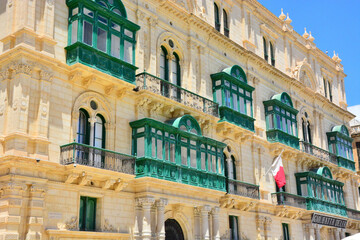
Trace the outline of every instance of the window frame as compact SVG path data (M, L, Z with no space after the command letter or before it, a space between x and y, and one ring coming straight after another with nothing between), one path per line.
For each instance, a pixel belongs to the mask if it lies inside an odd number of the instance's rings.
M100 4L91 2L87 3L83 2L79 3L75 1L75 4L68 5L69 9L68 26L68 46L75 44L79 42L99 51L107 55L132 65L136 64L135 63L136 31L140 28L137 25L129 21L125 18L112 11L105 8ZM120 38L120 57L114 57L111 51L112 34ZM92 24L92 41L91 45L85 43L83 37L85 36L83 27L84 25L84 21L88 22ZM105 44L106 52L98 48L98 29L100 28L106 32L106 42ZM124 51L125 53L125 41L131 42L131 62L126 61ZM77 22L77 34L76 41L73 43L73 22ZM83 12L85 8L93 12L93 17L90 17ZM112 24L114 23L120 26L120 31L113 29ZM99 19L99 16L107 20L107 24L102 23ZM132 37L128 36L125 32L127 30L132 32ZM78 9L77 14L72 15L73 9Z
M96 229L96 214L97 198L90 197L84 196L80 196L80 200L79 205L80 203L79 210L79 230L82 231L95 231ZM88 222L88 207L91 208L87 205L89 205L90 200L91 201L95 202L94 203L92 211L93 211L93 216L91 220L91 223ZM90 227L88 226L90 223Z
M214 19L215 29L220 32L221 27L220 18L220 10L217 4L214 1Z

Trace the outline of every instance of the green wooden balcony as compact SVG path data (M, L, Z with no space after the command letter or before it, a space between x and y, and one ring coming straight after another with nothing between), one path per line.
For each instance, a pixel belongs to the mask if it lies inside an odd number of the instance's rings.
M355 171L355 162L352 160L350 160L340 156L337 157L338 165L338 166L354 171Z
M272 194L272 202L277 205L284 205L316 211L347 217L349 211L345 205L339 204L332 202L310 197L305 197L285 192L277 192ZM358 217L360 217L360 211L358 215L358 213L353 211L352 213Z
M345 217L347 217L347 209L345 205L340 204L328 201L321 200L316 198L306 197L306 199L307 209L310 210L320 211L321 212L328 213Z
M135 157L128 155L108 150L74 142L72 143L60 146L60 163L64 165L77 164L87 166L119 172L134 175Z
M307 153L316 157L322 160L323 161L329 162L337 165L338 163L338 161L336 155L329 152L325 150L315 146L310 143L302 141L300 141L300 150L303 152Z
M151 177L195 186L217 190L222 191L226 191L225 181L226 181L224 174L213 173L205 170L201 170L184 165L173 162L150 158L142 157L136 159L136 177Z
M171 83L165 80L145 72L136 75L136 84L139 90L147 90L154 93L165 97L202 112L218 117L218 104L208 99L190 91L179 86Z
M349 218L353 219L358 220L360 221L360 212L359 210L351 209L348 208L347 210L347 214Z
M294 149L299 149L299 138L295 136L289 134L281 130L277 129L270 129L266 131L267 136L267 140L270 142L277 142L282 143L291 147L296 148Z
M64 48L67 50L67 64L72 65L76 63L80 63L108 74L121 79L130 83L135 83L135 72L137 67L122 60L114 57L103 52L88 45L81 42L77 42Z
M247 115L234 110L230 108L225 106L221 106L220 108L219 106L220 121L218 122L226 121L241 127L250 131L253 131L254 133L254 123L255 119Z
M258 199L260 198L259 191L259 186L257 185L252 184L240 181L239 180L227 179L227 192L230 194L232 194L245 197L256 199Z

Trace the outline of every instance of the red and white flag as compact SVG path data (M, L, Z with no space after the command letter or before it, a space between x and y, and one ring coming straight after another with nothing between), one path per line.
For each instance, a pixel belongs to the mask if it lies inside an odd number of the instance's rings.
M279 189L283 187L286 183L285 175L282 161L281 154L275 159L275 160L272 165L271 168L272 173L274 177L276 183Z

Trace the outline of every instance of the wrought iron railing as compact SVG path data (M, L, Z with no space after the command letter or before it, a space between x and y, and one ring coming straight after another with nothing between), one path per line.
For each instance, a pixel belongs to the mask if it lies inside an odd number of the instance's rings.
M116 152L79 143L74 142L72 143L60 146L60 163L64 165L72 164L76 164L89 166L104 169L115 171L128 174L134 174L135 157L129 155L123 154Z
M360 212L359 210L351 209L348 208L347 210L347 214L349 218L357 220L360 220Z
M310 143L304 142L305 141L300 141L300 150L304 152L312 155L316 157L321 159L321 160L333 163L337 165L338 164L337 157L336 155L329 152L325 150L315 146Z
M283 205L292 206L294 207L306 209L306 198L305 198L301 196L285 192L275 192L277 193L272 193L272 202L277 205Z
M227 179L228 184L227 185L227 192L230 194L232 194L240 196L247 197L255 199L259 199L259 186L257 185L252 184L243 182L237 180Z
M218 104L210 100L192 92L174 84L145 72L136 75L136 84L139 89L145 89L157 94L161 95L175 101L191 107L195 109L212 115L218 117Z

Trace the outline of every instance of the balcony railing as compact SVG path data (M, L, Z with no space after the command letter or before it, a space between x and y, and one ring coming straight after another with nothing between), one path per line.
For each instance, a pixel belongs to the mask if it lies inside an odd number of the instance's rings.
M87 145L74 142L72 143L60 146L60 163L64 165L72 164L76 164L99 168L109 170L115 171L128 174L134 174L135 158L132 156L100 148L94 147Z
M218 117L218 104L208 99L194 93L181 87L162 79L145 72L136 75L136 85L141 89L145 89L156 94L158 94L185 105L208 114Z
M315 146L310 143L302 141L300 141L300 147L301 151L312 155L324 161L329 162L330 162L337 165L338 164L337 157L336 155L329 152L325 150Z
M359 210L351 209L348 208L347 210L347 214L349 218L353 219L358 220L360 221L360 212Z
M227 187L227 192L230 194L232 194L245 197L256 199L259 199L259 186L248 183L242 182L237 180L227 179L228 184Z
M328 213L337 215L347 217L347 209L345 205L337 203L309 197L306 197L307 207L308 210L313 210Z
M306 198L302 197L303 196L295 195L290 193L284 192L278 192L276 193L272 193L272 200L274 204L279 205L283 205L292 206L294 207L306 209Z

